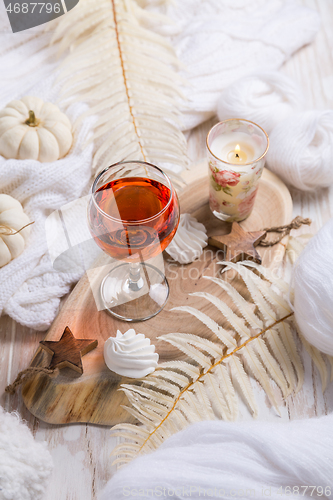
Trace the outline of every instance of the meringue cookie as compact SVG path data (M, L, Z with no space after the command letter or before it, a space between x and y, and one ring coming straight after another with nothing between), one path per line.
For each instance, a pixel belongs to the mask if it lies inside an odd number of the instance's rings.
M122 334L118 329L115 337L111 337L104 343L104 360L109 369L122 376L134 378L141 378L155 371L158 363L159 356L155 351L155 346L150 344L150 339L146 338L144 334L136 334L135 329L129 329L126 333Z
M166 249L166 252L175 260L182 264L186 264L192 262L203 254L203 248L208 244L207 242L208 238L205 226L189 214L181 214L179 225L175 236L172 241Z

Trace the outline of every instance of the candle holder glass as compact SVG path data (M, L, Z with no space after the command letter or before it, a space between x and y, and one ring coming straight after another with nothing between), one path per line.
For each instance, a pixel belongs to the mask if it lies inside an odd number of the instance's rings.
M266 155L269 145L268 135L259 125L244 119L229 119L215 125L209 132L206 139L209 167L209 203L212 213L221 220L228 222L241 221L247 218L252 211L258 188L258 183L263 171ZM232 142L236 144L234 157L229 152L228 161L220 158L213 153L211 147L213 142L216 138L225 134L236 139ZM246 146L254 151L254 158L249 161L240 159L237 164L238 150L239 137L246 137ZM230 162L230 158L234 158L234 162Z

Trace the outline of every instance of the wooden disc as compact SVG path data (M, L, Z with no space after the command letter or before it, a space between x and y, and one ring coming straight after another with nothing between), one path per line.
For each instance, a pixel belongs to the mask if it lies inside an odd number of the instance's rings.
M173 306L192 305L210 316L219 323L224 324L221 315L216 308L204 300L188 295L195 291L208 291L223 298L223 290L202 276L216 276L220 268L216 254L216 249L207 246L200 260L187 265L176 264L165 252L164 257L166 274L170 287L170 297L164 310L154 318L142 323L131 324L116 320L105 311L98 311L91 289L91 285L98 286L106 270L97 268L83 276L69 297L46 335L45 340L58 340L67 325L77 338L98 339L98 347L82 357L83 369L82 375L65 367L55 379L41 373L23 384L22 393L25 404L32 414L44 421L57 424L84 422L110 426L120 422L132 422L133 418L120 406L128 403L119 387L123 383L130 383L132 379L126 379L109 370L104 363L103 348L105 340L111 336L115 336L118 329L123 333L131 327L150 338L160 356L160 362L184 358L177 349L158 339L160 335L173 332L184 332L211 338L211 332L196 319L185 312L172 311ZM265 169L262 176L253 212L247 220L240 225L248 231L258 231L268 227L283 225L289 223L292 217L292 202L288 189L274 174ZM180 193L181 213L190 213L206 226L208 235L227 234L231 226L220 221L211 214L208 204L208 175L206 162L201 162L197 167L186 172L184 176L189 185ZM280 244L266 248L256 247L263 260L263 265L271 268L280 264L284 254L286 237ZM32 361L31 366L48 366L48 353L39 348Z

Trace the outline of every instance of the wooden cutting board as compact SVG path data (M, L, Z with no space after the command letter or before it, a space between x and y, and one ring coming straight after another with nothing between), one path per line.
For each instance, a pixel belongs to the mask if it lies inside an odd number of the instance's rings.
M128 403L124 393L118 390L122 383L130 383L132 379L122 377L109 370L104 363L103 348L105 340L111 336L115 336L118 329L123 333L133 325L137 333L142 333L150 338L160 356L160 362L176 359L183 359L183 355L175 348L156 338L160 335L173 332L190 333L210 338L210 331L195 318L183 312L171 311L173 307L181 305L192 305L209 315L216 321L222 324L221 316L215 307L199 298L189 296L192 291L208 291L223 298L223 291L216 285L208 280L202 279L204 275L216 276L220 268L216 256L216 249L208 246L200 260L189 265L179 265L164 253L166 274L170 287L170 296L167 304L163 311L155 317L143 323L130 324L116 320L105 311L98 311L91 289L91 284L98 286L105 272L97 267L89 272L90 282L86 274L79 282L69 297L46 335L45 340L58 340L67 325L71 330L76 338L98 339L98 347L82 358L84 371L82 375L68 368L61 369L56 379L40 373L23 384L22 391L23 399L28 409L38 418L49 423L58 424L85 422L110 426L120 422L133 422L133 418L120 406ZM241 224L244 229L250 231L257 231L267 227L283 225L289 223L292 217L292 201L288 189L274 174L265 169L262 176L253 212L249 218ZM231 226L216 219L211 213L208 206L208 179L206 162L201 162L196 168L186 172L183 176L189 185L180 193L181 213L190 213L206 226L209 235L228 233ZM265 266L271 268L279 265L283 257L287 240L286 237L281 243L269 248L257 247ZM47 366L50 359L48 354L39 347L30 366Z

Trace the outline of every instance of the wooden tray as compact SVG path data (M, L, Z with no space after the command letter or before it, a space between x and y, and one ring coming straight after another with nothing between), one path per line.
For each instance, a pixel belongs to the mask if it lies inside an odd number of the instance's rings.
M59 376L53 379L43 374L39 374L22 385L23 400L32 414L44 421L55 424L86 422L110 426L120 422L132 422L133 418L120 406L127 403L126 396L119 389L120 384L132 381L113 373L106 367L103 357L103 347L105 339L115 335L118 328L123 333L134 325L116 320L104 311L98 311L91 290L90 284L86 274L79 282L69 297L46 335L46 340L58 340L62 334L65 327L69 326L75 336L81 338L97 338L99 344L97 348L82 358L84 373L81 375L67 368L61 370ZM170 310L177 305L191 305L200 309L221 324L221 316L213 305L196 297L188 296L192 291L209 291L223 297L223 292L213 283L208 280L202 279L202 275L216 275L220 267L215 256L215 249L207 246L201 259L193 264L183 265L176 264L165 254L166 275L170 285L170 295L167 305L159 315L146 322L134 324L136 331L144 334L150 338L160 356L160 362L175 359L182 359L182 355L177 349L162 341L156 340L159 335L172 332L183 332L197 334L210 339L210 332L195 318L185 313ZM290 222L292 215L292 201L288 190L281 180L268 170L264 170L253 213L242 225L246 230L260 230L266 227L283 225ZM180 194L181 213L191 213L207 227L208 235L228 233L231 226L216 219L210 212L208 204L207 164L203 162L196 168L186 172L184 176L189 183L185 190ZM279 244L269 248L257 247L266 267L276 267L283 258L286 239ZM31 366L47 365L49 359L44 351L39 347L32 361ZM97 285L101 280L101 269L97 268L90 272L90 277Z

